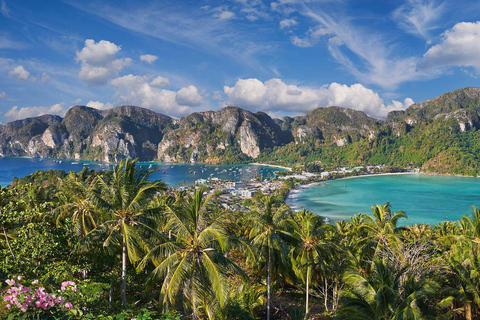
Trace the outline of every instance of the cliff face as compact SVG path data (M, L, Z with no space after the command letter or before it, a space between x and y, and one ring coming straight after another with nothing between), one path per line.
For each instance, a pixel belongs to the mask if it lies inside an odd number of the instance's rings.
M133 106L124 106L103 111L81 106L72 107L64 117L48 115L16 121L0 126L0 156L20 156L89 159L115 162L126 157L138 158L142 161L225 163L250 161L257 158L282 160L288 155L292 161L323 160L348 161L356 163L426 163L433 158L438 159L429 165L441 163L440 159L458 159L458 151L469 153L469 144L480 145L480 138L476 133L480 126L480 88L466 88L448 93L427 101L415 104L404 111L392 111L385 121L372 118L362 112L338 107L318 108L303 116L274 119L262 112L253 113L236 107L226 107L221 110L193 113L181 119L176 119L146 109ZM449 145L456 146L455 152L448 151ZM409 154L416 154L413 161L409 161ZM442 157L436 158L441 153Z
M290 131L283 130L267 115L263 113L254 113L234 107L228 107L216 112L210 111L192 114L179 120L178 128L169 132L160 143L158 149L158 159L165 161L195 162L199 161L213 163L230 159L246 157L255 158L265 149L272 148L277 145L284 145L294 140Z

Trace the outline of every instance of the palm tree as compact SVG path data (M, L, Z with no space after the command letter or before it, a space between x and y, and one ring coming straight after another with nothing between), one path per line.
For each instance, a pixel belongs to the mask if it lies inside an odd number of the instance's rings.
M392 214L389 202L385 203L387 204L372 206L372 210L373 218L367 215L364 215L365 221L361 228L367 231L371 240L367 246L374 247L374 254L378 253L382 248L391 244L399 242L398 229L397 225L400 218L407 218L406 214L402 211L399 211Z
M57 216L56 222L58 226L66 217L70 217L75 224L76 231L78 236L83 237L96 228L98 222L102 223L102 208L99 207L96 199L98 192L95 192L95 181L84 179L83 180L81 174L78 175L74 172L70 172L68 176L60 182L60 190L58 196L62 204L53 210L53 214Z
M307 210L303 210L293 214L293 219L289 220L293 227L293 233L298 243L291 251L292 259L294 270L306 285L306 300L305 317L309 312L309 283L313 266L323 269L324 262L328 259L330 249L329 244L325 242L325 233L328 228L334 229L331 225L327 225L323 224L322 217L318 216Z
M352 319L365 320L404 319L414 320L421 319L425 315L418 302L425 297L435 293L438 289L438 285L423 277L418 278L408 275L406 269L396 271L388 266L380 258L375 257L373 261L373 268L372 272L368 274L364 274L354 271L345 273L343 279L349 288L343 292L344 298L344 302L337 315L338 319L354 320ZM408 280L402 281L402 280L406 276Z
M88 200L85 204L82 197L80 203L71 206L81 213L76 215L83 221L85 210L95 209L102 212L103 217L101 223L96 223L96 227L87 233L84 244L106 233L106 238L103 243L105 248L113 244L120 245L122 249L122 304L126 304L127 257L132 264L140 259L138 253L145 245L142 232L146 232L150 234L158 234L154 226L155 215L159 211L147 206L158 191L165 189L165 184L161 181L148 181L149 176L156 170L137 169L136 160L127 158L115 166L111 175L96 176L88 190Z
M277 265L284 265L286 261L286 257L289 251L287 241L294 239L293 235L288 231L287 210L282 201L278 196L273 195L269 195L261 198L254 211L249 213L247 218L250 229L248 237L252 240L252 245L257 249L260 254L260 258L264 259L267 275L267 320L270 320L271 292L271 282L272 266L275 262Z
M234 272L245 275L241 269L224 254L228 248L230 236L227 231L227 225L230 213L224 210L215 200L215 195L203 196L207 189L199 188L192 194L181 193L175 203L164 202L168 221L164 229L172 231L171 240L157 245L148 252L137 268L142 269L150 259L156 267L149 277L150 282L163 279L161 291L164 299L172 303L179 292L182 291L192 310L192 319L197 319L200 310L211 319L215 314L217 303L222 309L227 301L229 287L228 274Z

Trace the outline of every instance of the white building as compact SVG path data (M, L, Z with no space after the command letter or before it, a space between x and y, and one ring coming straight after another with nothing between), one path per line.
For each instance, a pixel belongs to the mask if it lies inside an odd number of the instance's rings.
M255 193L255 191L254 190L242 189L243 190L239 190L240 197L245 199L250 198L252 198Z

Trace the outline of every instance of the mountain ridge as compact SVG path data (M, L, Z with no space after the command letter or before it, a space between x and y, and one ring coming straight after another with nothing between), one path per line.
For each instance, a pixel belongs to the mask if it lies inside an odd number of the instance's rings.
M427 171L457 170L459 163L468 162L467 171L476 174L478 167L470 157L480 139L476 130L480 128L480 88L469 87L446 93L426 101L415 104L403 111L391 111L385 120L373 118L361 111L334 106L315 109L303 116L273 118L263 112L254 112L231 106L215 111L196 112L178 119L137 106L122 106L106 110L99 110L83 106L72 106L63 117L48 115L13 121L0 126L0 156L27 156L45 158L87 159L114 162L126 157L138 158L142 161L224 163L250 162L254 160L289 162L321 161L326 164L377 164L382 163L405 166L422 166Z

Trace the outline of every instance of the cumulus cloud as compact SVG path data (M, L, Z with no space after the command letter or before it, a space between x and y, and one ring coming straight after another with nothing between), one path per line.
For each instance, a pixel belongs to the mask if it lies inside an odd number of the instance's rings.
M30 76L30 74L23 66L19 65L10 71L9 74L10 77L15 78L19 81L23 81L27 80Z
M64 103L58 103L48 107L43 106L37 107L23 107L19 109L18 106L15 106L5 113L4 117L10 121L22 119L39 116L47 114L51 114L63 116L65 115L66 111L64 108Z
M166 87L170 85L170 82L168 78L160 77L162 76L157 76L157 77L153 79L150 83L150 86L157 87Z
M197 106L201 104L202 102L202 98L198 91L198 90L195 86L191 85L187 87L182 88L178 91L177 92L176 97L176 101L179 105L192 106Z
M419 64L419 68L427 69L450 66L461 66L472 67L479 71L480 71L480 21L475 22L459 22L451 29L444 32L442 40L438 44L433 46L424 54L423 59Z
M86 39L84 48L80 51L76 51L76 61L81 63L81 69L79 75L80 80L84 81L91 86L106 84L108 80L117 76L118 76L118 72L131 63L133 59L127 58L117 59L116 55L122 48L111 42L104 40L102 40L97 43L91 39Z
M111 80L111 84L119 90L116 94L119 98L118 104L132 104L147 108L170 115L179 116L190 113L192 107L197 106L202 102L202 98L197 89L193 85L183 88L176 92L174 91L152 86L152 82L156 82L158 77L151 81L149 76L135 76L131 74Z
M281 79L271 79L265 82L253 78L251 79L239 79L233 87L224 86L224 91L227 96L226 104L241 107L270 112L278 112L305 113L319 107L336 106L344 107L362 111L374 117L385 117L391 110L405 109L414 102L408 97L404 102L394 101L389 105L385 105L384 100L375 92L367 88L360 84L354 84L350 86L334 83L317 88L303 87L285 84Z
M283 19L285 20L281 20L279 24L280 24L280 29L289 28L290 28L299 24L298 23L295 19Z
M106 104L99 101L94 101L90 100L86 105L88 107L94 108L100 110L105 110L113 108L113 104L109 103L106 103Z
M158 56L150 54L144 54L146 55L141 55L140 58L141 61L151 64L157 60L158 58Z

